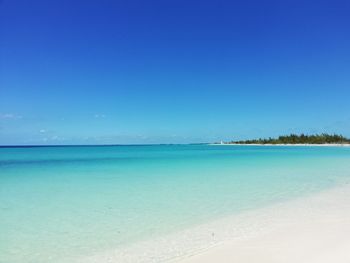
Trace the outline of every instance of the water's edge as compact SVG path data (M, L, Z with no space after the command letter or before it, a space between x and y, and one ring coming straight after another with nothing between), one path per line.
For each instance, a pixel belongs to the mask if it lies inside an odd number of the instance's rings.
M207 251L226 242L250 239L269 232L277 228L288 226L300 220L314 220L326 215L329 216L328 212L331 204L333 210L340 209L349 208L350 200L350 184L341 184L325 190L291 200L279 202L269 206L218 219L208 223L198 225L172 234L141 242L125 247L107 251L93 255L88 255L71 261L75 263L92 263L123 262L127 263L136 262L151 263L162 262L175 263Z

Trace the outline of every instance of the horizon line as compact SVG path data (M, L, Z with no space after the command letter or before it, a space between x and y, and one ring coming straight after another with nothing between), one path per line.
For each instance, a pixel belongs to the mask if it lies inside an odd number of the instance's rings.
M0 145L0 148L26 148L47 147L94 147L98 146L98 147L119 146L147 146L168 145L198 145L209 144L212 142L203 142L199 143L162 143L156 144L158 143L140 144L54 144L42 145L38 144L28 145Z

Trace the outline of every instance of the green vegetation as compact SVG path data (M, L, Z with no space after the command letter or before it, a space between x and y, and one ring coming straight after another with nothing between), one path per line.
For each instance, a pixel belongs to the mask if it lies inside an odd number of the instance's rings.
M277 138L259 139L239 141L233 141L227 143L231 144L350 144L350 139L347 138L341 135L333 134L334 135L323 133L323 134L309 135L302 134L300 135L292 134L285 136L280 136Z

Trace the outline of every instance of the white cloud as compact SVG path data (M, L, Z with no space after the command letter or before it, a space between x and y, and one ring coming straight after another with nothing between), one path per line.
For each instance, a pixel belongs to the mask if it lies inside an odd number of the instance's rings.
M42 129L38 131L41 133L46 133L48 131L44 129Z
M106 118L106 115L104 114L94 114L94 118Z
M54 136L45 137L41 139L41 140L45 142L53 141L57 142L59 141L63 141L67 140L63 137L58 136L56 135L52 135Z
M0 119L21 119L22 117L23 116L11 113L0 113Z

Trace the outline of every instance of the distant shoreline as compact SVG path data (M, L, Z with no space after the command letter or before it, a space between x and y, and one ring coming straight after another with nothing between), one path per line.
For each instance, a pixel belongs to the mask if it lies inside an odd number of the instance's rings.
M241 146L306 146L311 147L309 146L326 147L350 147L350 144L335 144L337 143L331 144L267 144L255 144L233 143L211 143L207 145L213 145L230 146L234 145Z
M337 146L350 145L350 139L342 135L336 134L327 134L327 133L307 135L303 133L299 135L297 134L283 135L273 138L271 137L267 138L263 138L244 140L220 141L220 144L227 144L250 145L277 145L277 146L281 145L283 146L287 145L298 146L296 145L307 146L311 145L318 146Z

